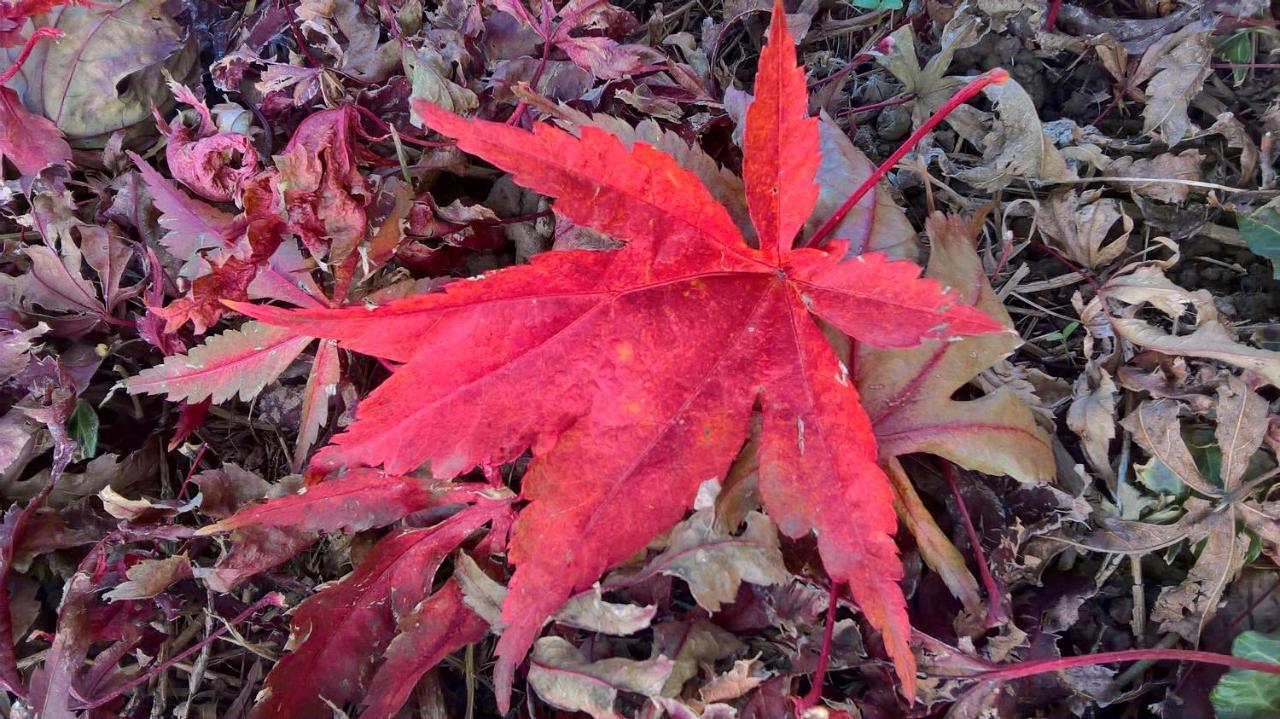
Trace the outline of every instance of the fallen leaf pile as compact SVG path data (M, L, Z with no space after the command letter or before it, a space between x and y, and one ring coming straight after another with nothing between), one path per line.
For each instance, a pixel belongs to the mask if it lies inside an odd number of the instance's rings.
M310 0L233 3L156 0L22 0L0 4L0 628L5 716L72 717L745 719L891 717L1275 716L1280 629L1280 190L1277 186L1276 12L1268 3L1073 3L1033 0L641 3L594 0Z

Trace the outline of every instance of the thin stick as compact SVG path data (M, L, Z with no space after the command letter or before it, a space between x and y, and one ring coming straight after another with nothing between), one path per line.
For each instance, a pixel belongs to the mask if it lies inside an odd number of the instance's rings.
M1003 597L989 569L984 550L956 481L951 462L940 460L944 476L949 485L974 553L975 559L988 597L987 626L997 626L1008 613L1004 606Z
M149 681L154 677L193 654L200 651L230 629L230 626L243 621L267 605L280 607L285 606L284 596L273 591L262 598L231 619L229 623L209 633L198 643L181 652L170 659L155 666L140 676L113 689L101 697L87 701L74 709L78 711L98 708L134 688Z

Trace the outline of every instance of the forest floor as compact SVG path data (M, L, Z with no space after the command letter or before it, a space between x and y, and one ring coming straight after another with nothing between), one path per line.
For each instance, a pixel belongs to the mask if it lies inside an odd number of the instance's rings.
M672 187L694 176L708 188L662 198L672 218L709 192L757 253L759 218L744 144L772 15L767 0L446 0L20 1L0 8L0 457L0 631L0 716L63 718L499 717L511 623L543 637L515 657L510 717L835 718L1280 717L1280 676L1228 666L1234 658L1280 664L1280 147L1280 3L1263 0L788 0L786 21L806 75L809 122L795 136L820 137L816 208L799 216L806 237L970 80L999 67L1009 72L925 132L834 232L864 251L917 262L959 299L1016 331L888 350L836 322L824 326L868 413L880 450L879 483L815 535L778 514L768 392L742 411L742 436L715 478L670 490L687 510L638 540L619 536L657 516L649 482L700 462L692 453L618 487L636 496L592 537L537 514L576 500L621 440L589 420L610 401L612 363L562 383L574 348L487 385L451 416L432 402L449 377L490 365L529 328L496 312L470 324L423 310L481 273L618 250L633 214L601 191L652 145L673 157ZM537 179L537 162L498 159L499 130L481 128L468 144L413 108L418 101L519 129L547 122L580 136L592 177ZM854 558L902 589L909 633L828 578L841 561L825 544L842 522L870 558ZM718 316L679 336L679 316L661 313L632 339L674 333L653 373L711 338ZM448 475L468 443L527 417L546 417ZM305 320L249 319L226 301L310 308ZM874 522L892 522L901 563L873 563ZM519 600L561 590L571 604L525 617ZM595 198L550 201L555 182ZM903 662L915 663L915 696L904 697ZM402 326L372 308L401 300ZM633 148L610 156L601 128Z

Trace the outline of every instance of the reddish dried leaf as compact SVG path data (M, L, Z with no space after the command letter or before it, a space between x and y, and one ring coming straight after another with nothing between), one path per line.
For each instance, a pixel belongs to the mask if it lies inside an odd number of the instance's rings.
M389 642L394 638L399 620L406 617L429 594L436 571L443 559L473 532L505 511L506 502L486 502L464 510L442 523L428 529L410 529L387 536L376 545L348 577L305 600L294 612L290 630L299 643L294 650L281 658L267 676L262 694L251 715L252 719L328 719L333 715L329 702L339 707L361 695Z
M1004 329L934 281L920 279L918 266L872 254L842 263L848 243L791 251L788 236L812 212L814 163L789 164L790 153L812 152L812 129L779 136L773 142L801 141L799 149L782 147L748 176L748 197L768 198L773 187L807 205L752 209L773 237L763 252L746 245L728 213L693 174L645 143L625 144L591 125L578 137L539 123L532 133L501 124L466 120L423 102L415 107L429 126L457 140L457 146L511 172L517 183L556 199L555 210L567 220L627 242L613 251L565 251L540 254L532 262L373 309L291 311L237 304L248 315L335 340L350 349L405 363L360 405L356 423L315 458L318 470L377 464L396 474L429 462L433 475L443 477L512 460L532 446L534 457L521 486L526 500L508 556L516 567L502 615L508 626L497 647L496 691L505 710L514 671L549 617L568 599L680 520L703 480L723 475L745 439L751 409L759 397L765 414L759 477L767 511L791 537L817 530L821 553L833 577L849 584L873 624L883 632L906 692L914 692L914 668L893 532L896 526L889 484L876 463L876 443L851 381L810 312L864 343L892 347ZM761 83L763 109L796 101L794 57L775 49L766 58L777 78L791 77L787 99L779 83ZM771 32L777 46L793 41L777 28Z
M125 381L124 385L130 394L163 394L173 401L197 402L211 398L213 402L221 403L238 394L242 400L248 401L275 379L313 342L313 338L290 330L250 321L239 328L211 337L185 355L170 355L160 365L148 368Z
M56 126L46 118L28 112L17 94L12 89L0 87L0 158L6 158L15 165L22 177L31 177L47 166L64 162L71 158L71 149ZM5 34L0 27L0 41ZM0 18L0 25L5 21Z
M241 185L259 171L256 151L248 137L238 133L220 133L192 140L184 127L169 135L169 143L166 148L166 161L173 176L191 190L205 199L220 202L228 202L234 198ZM238 157L239 166L231 166L230 160Z
M977 399L961 401L951 399L958 390L1022 343L1016 334L1008 332L952 341L929 341L915 348L886 352L862 345L857 356L858 389L875 428L880 454L886 457L918 452L937 454L966 468L996 475L1008 474L1022 481L1046 481L1054 477L1055 464L1049 438L1039 429L1029 408L1008 389L1001 389ZM934 214L925 224L933 245L927 275L950 286L964 289L963 301L999 320L1007 328L1013 323L988 281L974 244L975 220Z
M230 247L243 231L243 223L234 216L185 195L134 152L127 153L140 172L156 207L162 213L158 223L168 231L160 241L170 253L180 260L187 261L199 250L214 248Z
M198 534L208 534L248 527L278 526L318 531L356 532L387 525L407 515L441 503L447 497L456 502L461 495L448 493L454 486L408 476L390 476L370 469L356 469L343 477L308 486L301 492L271 499L264 503L241 510L231 517L200 529Z
M388 645L383 664L370 682L367 707L360 715L360 719L392 719L409 698L410 694L425 673L455 651L469 644L481 641L487 634L488 624L465 605L458 583L452 580L420 605L398 625L401 633Z

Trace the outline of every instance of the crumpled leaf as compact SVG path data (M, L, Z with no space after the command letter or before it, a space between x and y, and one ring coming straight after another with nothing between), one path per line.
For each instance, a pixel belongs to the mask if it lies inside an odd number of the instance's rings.
M953 175L964 181L988 191L993 191L1005 187L1014 181L1025 180L1052 182L1076 178L1042 126L1032 99L1019 83L1011 79L1001 84L985 87L984 94L994 102L996 117L983 141L983 163L976 167L959 170Z
M1254 372L1270 384L1280 387L1280 352L1259 349L1239 343L1217 319L1205 320L1189 334L1175 336L1153 326L1142 320L1129 318L1113 318L1113 324L1117 333L1133 344L1166 354L1191 356L1217 360Z
M1068 410L1066 419L1068 427L1080 437L1081 445L1090 466L1102 476L1110 480L1115 477L1110 449L1111 441L1116 437L1116 403L1117 389L1109 372L1093 363L1079 376L1074 388L1074 398Z
M36 26L57 28L65 34L58 41L39 44L11 84L31 111L53 121L74 147L101 148L110 133L121 130L134 134L145 133L152 104L163 105L171 99L164 75L166 69L173 77L186 77L197 59L197 45L174 19L173 7L165 0L126 0L120 3L60 7L36 19ZM16 50L1 51L11 61Z
M714 677L699 690L699 698L706 703L726 702L739 698L754 689L768 679L771 675L758 659L736 660L733 668Z
M1030 409L1010 390L1003 388L976 400L958 401L951 399L955 391L1022 343L1012 331L948 342L928 341L913 349L879 350L859 344L856 363L859 393L874 425L881 456L889 457L918 452L934 453L966 468L994 475L1008 475L1025 482L1051 480L1056 469L1048 439L1037 425ZM1011 329L1013 323L986 278L973 241L976 229L972 220L935 214L925 224L933 246L926 275L964 292L963 302L987 313Z
M134 565L127 570L127 581L121 583L103 596L103 600L109 602L145 599L153 597L161 593L173 584L193 576L192 567L186 553L171 557L145 560Z
M1201 179L1200 168L1205 159L1203 154L1192 148L1177 154L1164 153L1152 158L1141 158L1137 159L1127 156L1112 161L1107 168L1108 174L1117 177L1151 180L1147 182L1134 182L1116 183L1117 187L1128 190L1134 194L1165 202L1182 203L1189 197L1190 189L1189 185L1162 180L1182 180L1197 181Z
M746 645L731 633L703 617L663 623L654 627L653 657L670 657L674 662L671 672L661 691L662 696L678 696L686 682L696 676L702 666L710 666L723 659L737 655L747 650Z
M1143 133L1156 133L1171 148L1190 133L1193 127L1187 114L1190 103L1201 90L1210 70L1209 63L1212 55L1211 30L1192 25L1178 33L1178 40L1170 48L1163 44L1152 47L1143 58L1141 65L1154 67L1156 71L1146 86L1147 103L1143 113Z
M670 531L664 550L638 572L611 577L605 584L606 589L631 585L658 574L678 577L687 582L697 604L713 614L736 599L742 581L761 586L781 584L789 577L784 565L775 527L763 513L751 512L745 517L745 527L740 535L727 534L717 528L714 509L698 511Z
M1072 260L1088 268L1094 268L1115 261L1125 252L1129 236L1135 223L1124 211L1120 202L1111 198L1098 198L1096 193L1079 194L1071 189L1052 193L1036 217L1037 227ZM1121 232L1113 239L1107 239L1117 222L1121 222Z
M657 611L657 606L642 606L631 604L610 603L604 600L598 584L589 591L575 596L566 602L556 614L555 621L566 626L617 636L629 635L648 628Z
M647 628L657 612L657 606L644 606L608 602L604 600L600 586L596 585L589 590L570 598L555 615L554 621L565 626L616 636L626 636ZM459 580L466 605L484 619L495 632L499 633L506 628L500 613L507 594L506 587L490 578L469 555L460 554L456 559L454 576Z
M407 50L403 53L406 75L411 79L412 87L411 100L427 101L455 113L462 113L475 109L478 105L478 99L474 92L455 82L452 78L452 70L439 51L428 45L411 52ZM411 120L416 127L423 127L422 119L411 109Z
M641 661L617 658L588 662L576 647L561 637L552 636L539 639L533 649L528 678L529 685L544 702L567 711L581 711L597 719L618 719L614 707L619 691L634 692L645 696L658 695L672 670L673 662L663 656Z
M436 570L447 555L477 529L503 512L507 502L483 502L460 512L432 528L400 530L382 539L346 578L309 597L293 611L290 628L296 646L273 666L251 715L253 719L295 718L300 719L331 719L331 705L341 705L364 694L385 650L399 631L397 626L428 596Z

